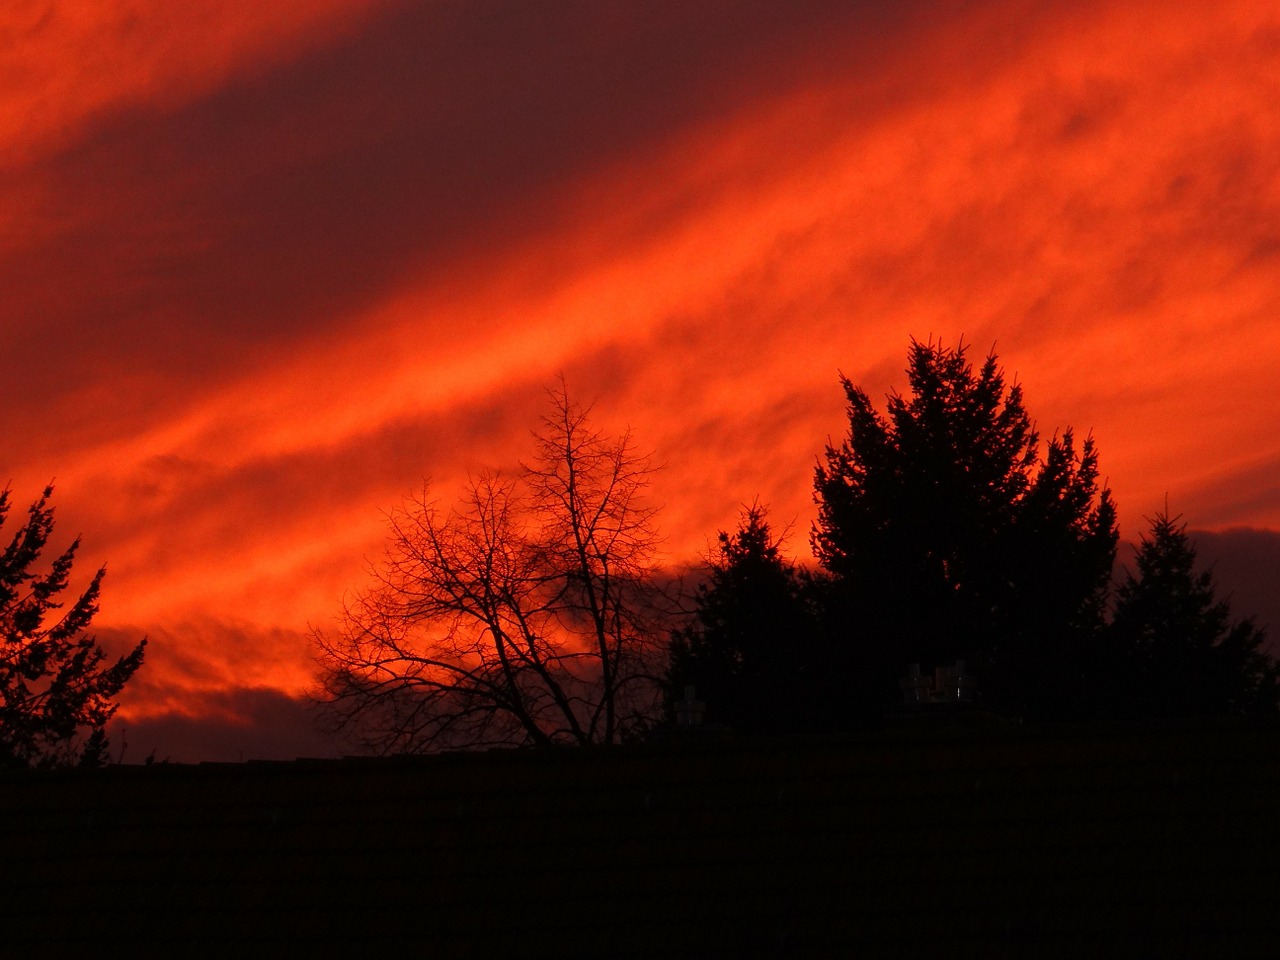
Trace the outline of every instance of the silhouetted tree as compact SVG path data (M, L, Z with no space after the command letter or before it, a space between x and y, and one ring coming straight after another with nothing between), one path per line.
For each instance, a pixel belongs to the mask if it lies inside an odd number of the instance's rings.
M667 688L669 711L689 684L695 687L698 699L707 704L707 721L726 725L745 733L778 733L812 725L816 706L811 668L816 665L817 621L797 567L783 557L761 506L755 505L745 510L737 532L718 534L718 556L711 560L709 580L697 588L695 620L672 634Z
M889 394L886 416L877 412L864 392L842 377L848 403L849 435L840 446L829 446L816 472L815 495L820 512L811 537L816 556L831 578L826 606L832 630L850 645L840 669L852 672L856 693L884 697L897 692L894 680L912 661L935 666L966 658L989 701L1046 712L1072 711L1088 685L1117 541L1115 510L1108 490L1098 483L1097 453L1091 437L1078 450L1070 429L1050 440L1044 454L1018 385L1007 386L994 353L976 370L960 348L912 341L909 353L909 395Z
M652 567L656 544L652 508L643 501L651 467L635 452L630 435L609 439L591 428L586 414L561 390L535 438L534 456L516 479L486 473L469 484L459 505L446 512L424 495L391 514L391 539L374 587L346 603L336 636L317 633L323 667L321 696L334 720L380 752L421 752L444 747L566 743L613 743L632 735L660 711L660 666L666 629Z
M48 502L53 490L47 486L38 501L30 507L26 523L15 532L0 558L0 766L98 766L106 760L107 740L104 728L118 707L114 700L143 661L146 640L110 665L95 639L84 634L96 614L104 568L99 569L84 592L62 614L60 596L67 586L79 539L53 561L46 573L32 571L46 546L54 526L54 511ZM6 519L10 508L9 489L0 492L0 527Z
M1249 619L1232 622L1228 602L1218 600L1211 571L1196 572L1196 552L1183 524L1161 512L1151 521L1150 534L1144 535L1135 559L1137 574L1127 572L1118 591L1109 640L1128 655L1130 671L1123 675L1128 712L1144 716L1166 717L1244 714L1275 711L1280 694L1278 665L1264 651L1265 634Z

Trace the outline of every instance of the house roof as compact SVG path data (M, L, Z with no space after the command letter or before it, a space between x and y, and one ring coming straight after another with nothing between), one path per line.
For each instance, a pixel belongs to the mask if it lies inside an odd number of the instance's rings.
M1046 729L921 726L866 735L790 741L685 740L628 749L500 752L409 758L118 767L97 771L23 772L0 775L0 841L6 854L0 901L7 953L164 947L183 944L360 953L395 947L440 957L596 957L836 955L1072 956L1102 951L1133 956L1247 955L1277 942L1280 883L1280 728L1273 724L1218 723L1153 727Z

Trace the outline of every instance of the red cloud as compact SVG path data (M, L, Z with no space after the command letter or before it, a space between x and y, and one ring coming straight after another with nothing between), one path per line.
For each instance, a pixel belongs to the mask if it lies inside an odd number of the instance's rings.
M243 688L299 692L307 675L305 624L323 621L381 544L381 514L429 475L443 497L475 466L513 465L522 454L546 384L560 371L608 428L628 424L666 466L656 483L673 563L684 562L757 495L805 541L814 455L842 427L838 369L876 395L899 385L908 335L992 345L1022 382L1043 434L1067 425L1095 432L1128 536L1168 497L1195 527L1280 526L1277 360L1280 355L1280 78L1280 26L1269 3L1188 4L1097 3L1037 16L1019 4L761 3L659 3L641 18L630 4L530 5L499 19L468 5L202 5L169 15L143 3L104 7L100 22L28 16L8 54L22 78L0 100L8 153L0 153L0 273L5 277L0 395L7 416L0 447L18 498L57 477L61 528L83 532L88 562L110 561L102 622L160 637L129 710L214 710L210 696ZM183 625L240 619L253 645Z

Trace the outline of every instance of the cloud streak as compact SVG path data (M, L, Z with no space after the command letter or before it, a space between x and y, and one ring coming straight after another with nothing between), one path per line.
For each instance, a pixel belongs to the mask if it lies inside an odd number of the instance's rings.
M163 638L129 711L171 709L167 686L204 703L240 688L296 694L306 685L305 624L323 624L383 537L381 514L428 477L446 498L470 468L515 465L538 414L544 387L560 372L611 428L629 424L666 466L655 483L673 564L688 560L757 495L805 541L814 455L842 429L838 369L876 395L899 385L908 335L996 346L1046 434L1069 424L1095 434L1130 537L1165 497L1198 528L1280 528L1277 301L1280 297L1280 20L1266 3L1226 2L1209 21L1194 4L1097 3L1038 13L1015 3L664 3L470 4L335 3L198 7L178 18L142 2L109 6L82 24L33 3L0 27L19 37L8 65L27 78L0 99L8 152L0 153L0 220L2 457L19 499L57 477L61 528L84 532L86 561L110 560L103 623ZM88 36L115 38L86 59Z

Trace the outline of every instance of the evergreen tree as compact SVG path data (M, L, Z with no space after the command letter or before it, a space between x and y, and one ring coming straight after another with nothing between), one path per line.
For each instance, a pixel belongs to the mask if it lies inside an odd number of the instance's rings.
M813 724L818 678L812 675L817 628L802 578L795 565L784 558L761 506L755 505L745 510L738 530L732 535L722 531L718 538L719 555L712 561L709 580L696 590L696 617L690 625L673 633L667 682L669 703L682 697L685 686L694 685L699 699L707 704L707 721L724 724L742 733L781 733Z
M114 700L142 663L145 641L110 665L94 639L84 633L98 609L99 592L105 569L99 569L82 595L61 616L59 595L66 589L79 540L53 560L48 573L31 572L53 531L53 509L48 503L53 488L47 487L0 557L0 766L100 765L106 759L105 725L118 708ZM9 490L0 491L0 527L9 513Z
M1094 669L1092 638L1100 625L1117 539L1115 511L1108 489L1098 481L1097 451L1090 437L1078 449L1070 429L1050 440L1042 457L1039 437L1024 406L1021 387L1007 385L994 353L975 371L962 346L955 349L913 340L909 352L909 395L890 394L885 415L876 410L864 392L842 377L848 403L849 435L840 446L829 446L816 474L815 493L820 512L811 537L816 556L832 579L827 609L833 631L850 645L849 669L861 675L862 694L883 697L896 693L896 679L911 662L933 667L966 658L989 701L1050 714L1074 711Z
M1184 525L1162 513L1151 521L1150 535L1144 535L1136 557L1137 576L1128 571L1119 589L1109 639L1129 657L1126 679L1128 711L1142 716L1171 717L1246 714L1275 711L1280 694L1278 664L1264 652L1265 634L1249 619L1232 622L1228 602L1218 600L1210 571L1196 572L1196 552Z

